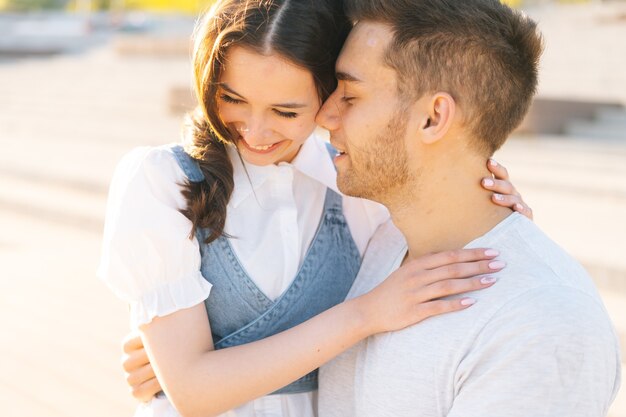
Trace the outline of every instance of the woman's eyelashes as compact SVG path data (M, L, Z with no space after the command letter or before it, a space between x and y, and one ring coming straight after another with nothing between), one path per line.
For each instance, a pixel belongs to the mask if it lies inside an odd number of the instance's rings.
M220 97L222 100L228 103L235 104L239 104L243 103L243 101L230 96L225 94L222 94Z
M274 113L280 116L285 118L292 119L298 117L298 113L292 112L283 112L276 109L273 109Z
M284 118L291 119L297 118L299 114L294 112L284 112L276 109L272 109L273 112L277 115ZM226 94L223 94L219 97L225 102L231 104L239 104L246 103L242 100L238 99Z

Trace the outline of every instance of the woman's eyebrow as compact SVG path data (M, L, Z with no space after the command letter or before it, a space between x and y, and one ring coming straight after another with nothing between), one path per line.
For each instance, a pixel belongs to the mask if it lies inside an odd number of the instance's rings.
M286 103L284 104L274 104L270 105L273 107L277 107L289 109L299 109L307 107L307 105L306 104L296 103Z
M290 103L272 104L271 107L278 107L288 109L298 109L305 108L308 106L305 104L292 102ZM219 83L219 86L224 89L224 90L245 100L245 97L234 90L227 84L222 82L223 83Z
M239 97L243 99L245 99L245 97L235 91L225 83L224 84L223 82L218 84L219 86L228 92Z

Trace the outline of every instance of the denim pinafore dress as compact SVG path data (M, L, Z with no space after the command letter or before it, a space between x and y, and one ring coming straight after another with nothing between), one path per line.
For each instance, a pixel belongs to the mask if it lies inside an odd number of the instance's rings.
M322 216L314 238L295 278L286 291L276 300L269 299L256 285L246 272L233 250L228 238L223 236L208 244L204 242L210 232L206 229L197 230L196 236L200 246L201 258L201 272L205 279L212 284L211 292L205 303L211 326L215 349L221 349L257 341L293 327L334 306L344 300L357 275L361 262L360 255L343 214L342 197L331 189L327 189ZM191 183L205 181L204 176L196 162L178 144L171 148L178 163ZM306 376L271 394L282 394L308 392L317 389L317 369ZM333 150L329 149L332 158Z

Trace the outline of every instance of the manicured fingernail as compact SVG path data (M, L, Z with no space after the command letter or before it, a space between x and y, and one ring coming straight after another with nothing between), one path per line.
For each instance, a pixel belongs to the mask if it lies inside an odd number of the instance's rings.
M492 249L489 249L484 252L485 256L492 257L499 256L500 252L496 250Z
M491 284L497 281L497 278L493 277L482 277L480 281L481 283L486 285L487 284Z
M475 304L476 302L476 300L471 298L465 298L461 300L461 305L465 306L469 306Z
M520 204L519 203L515 204L515 206L516 210L521 211L523 211L523 206Z
M495 184L493 180L491 179L484 179L483 181L483 185L489 187L493 187Z
M489 268L493 270L498 270L503 269L506 265L506 263L502 261L494 261L490 263L489 264Z
M502 201L504 200L504 196L500 194L494 194L494 198L498 201Z
M494 167L497 167L498 166L498 162L493 159L490 159L489 162L490 165Z

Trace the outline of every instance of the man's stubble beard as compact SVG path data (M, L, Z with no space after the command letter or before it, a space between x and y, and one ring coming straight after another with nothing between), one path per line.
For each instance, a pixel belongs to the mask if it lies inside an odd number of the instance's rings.
M404 143L407 128L408 112L402 108L394 112L384 131L380 133L359 150L350 149L349 157L351 164L350 168L343 171L339 170L337 180L338 188L346 195L372 200L388 206L409 197L401 193L408 183L413 179L410 173L408 165L408 155Z

